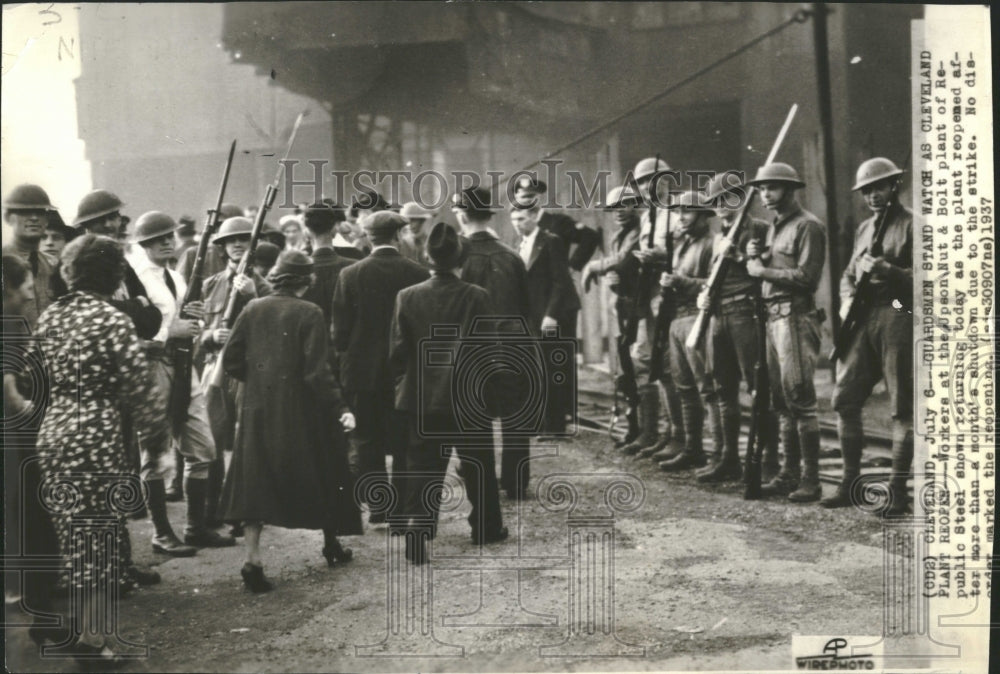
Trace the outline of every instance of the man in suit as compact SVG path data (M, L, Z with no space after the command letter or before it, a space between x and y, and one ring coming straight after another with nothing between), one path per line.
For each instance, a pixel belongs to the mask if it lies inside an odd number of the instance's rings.
M457 347L470 333L475 319L495 313L488 293L481 287L459 280L470 247L445 223L437 223L428 237L427 250L432 266L431 279L399 291L396 301L391 326L390 366L396 378L395 408L407 415L410 437L407 458L408 481L404 493L405 512L412 526L421 521L426 527L415 536L407 536L406 557L415 564L424 564L426 536L435 536L438 511L435 499L424 497L443 481L453 445L460 460L459 473L463 479L472 510L469 519L474 544L482 545L507 539L508 532L502 521L492 444L477 445L463 441L463 429L454 415L457 402L453 384L455 370L451 367L429 367L421 342L432 337L435 326L449 326L457 329L450 344ZM435 430L420 434L420 428Z
M526 265L528 284L532 291L529 297L528 321L531 330L544 337L554 333L561 339L576 339L577 315L582 306L569 270L565 246L559 237L540 228L538 221L541 209L537 204L526 209L515 208L510 215L511 223L522 237L519 247L519 255ZM572 392L559 387L546 390L545 401L546 406L544 432L551 434L561 434L565 432L566 414L571 411L573 403ZM575 367L575 363L568 361L563 365L569 369Z
M460 224L469 253L463 266L462 279L488 290L496 316L523 318L528 321L530 303L526 267L519 255L499 241L489 226L493 215L490 192L481 186L464 189L454 196L452 209ZM529 393L525 383L511 377L507 386L498 386L494 398L496 416L502 419L502 442L501 483L510 498L524 499L529 479L529 435L533 429L516 428L509 419L521 408ZM512 335L523 334L523 322L513 319L497 322L496 329L503 334Z
M333 315L332 310L335 291L341 271L355 261L339 254L335 248L333 239L335 227L337 223L337 212L324 202L317 202L307 207L303 213L304 226L311 233L313 244L314 282L302 298L317 304L323 311L327 326L331 327Z
M340 379L358 423L353 436L357 447L361 476L375 474L380 481L385 481L386 469L385 456L389 452L393 458L393 483L405 467L406 427L394 412L394 381L387 368L390 329L396 297L400 290L426 280L430 276L423 267L401 255L398 249L400 229L407 223L403 217L390 211L380 211L366 217L363 224L373 247L370 256L343 269L336 287L332 305L334 344L340 358ZM385 522L386 512L371 512L369 523L378 524Z
M597 248L601 245L601 233L576 221L567 214L547 211L542 206L542 202L547 192L547 184L543 181L524 176L518 182L515 191L515 205L523 207L534 205L538 210L537 222L540 229L556 235L562 240L567 251L569 267L578 273L589 262Z

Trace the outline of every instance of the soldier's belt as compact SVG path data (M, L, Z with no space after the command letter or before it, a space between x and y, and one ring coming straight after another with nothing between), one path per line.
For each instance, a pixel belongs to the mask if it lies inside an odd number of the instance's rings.
M681 306L676 306L674 318L682 318L698 314L700 312L695 305L685 305Z
M755 296L748 293L740 293L732 296L720 298L718 305L718 310L720 314L726 314L749 310L753 312Z
M812 312L815 308L815 304L812 297L779 297L765 298L765 301L769 320L776 320L790 316L792 314L802 314Z
M158 358L167 356L166 345L164 342L152 340L144 340L142 346L148 358Z

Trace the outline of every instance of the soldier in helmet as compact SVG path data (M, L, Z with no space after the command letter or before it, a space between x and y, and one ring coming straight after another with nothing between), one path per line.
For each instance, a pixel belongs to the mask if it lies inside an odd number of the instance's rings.
M702 446L702 435L706 411L714 444L718 447L722 444L721 421L716 391L710 375L706 373L705 362L700 354L686 346L686 341L697 316L696 299L710 273L713 245L709 229L710 210L699 192L688 191L681 194L669 207L678 213L678 236L675 243L672 272L662 272L660 279L660 286L673 289L675 301L675 313L669 329L669 360L672 383L680 397L685 438L681 451L659 463L660 469L669 472L704 466L707 460Z
M231 451L239 401L238 382L222 374L213 386L212 379L217 359L230 334L230 327L225 323L224 316L230 295L234 290L237 294L233 320L250 300L272 294L271 284L252 269L249 274L237 274L240 262L249 249L253 224L248 218L234 217L223 221L211 242L220 249L227 262L227 268L205 279L202 288L204 328L200 340L205 362L202 379L202 389L205 394L208 417L218 455L209 468L206 487L206 527L217 528L223 525L218 510L225 470L222 451Z
M733 260L717 295L715 305L711 307L707 289L698 296L698 309L712 311L705 348L708 370L712 376L718 393L723 425L723 445L712 466L696 476L699 482L714 482L741 478L739 443L741 413L739 397L740 376L752 388L759 351L756 306L760 291L760 282L748 275L746 251L749 241L766 239L768 224L750 217L738 239L730 245L726 237L737 222L745 196L742 185L742 175L734 170L717 174L706 188L705 201L711 205L723 228L715 240L712 265L716 264L721 255ZM778 472L777 435L772 433L767 439L763 462L764 480L770 480ZM776 420L769 428L777 429Z
M202 278L206 278L223 270L226 266L226 261L220 249L211 245L206 252ZM179 254L176 269L181 276L186 280L190 279L197 251L197 246L193 246ZM244 217L244 211L238 206L226 203L222 205L218 213L219 222L224 222L227 218L238 217Z
M759 168L754 180L747 183L757 186L764 206L775 213L764 243L752 239L747 245L747 270L749 275L762 280L762 293L768 312L768 364L774 409L778 414L784 462L778 475L761 487L764 496L785 495L793 502L818 501L822 494L818 476L819 432L814 375L820 341L821 316L815 305L814 294L819 284L826 253L826 228L816 216L802 208L794 193L805 185L793 167L784 163L771 163Z
M877 381L884 378L892 405L892 464L890 480L890 499L883 514L890 516L902 515L907 509L906 479L911 467L913 451L912 398L912 320L909 310L912 294L912 212L899 203L898 192L902 171L889 159L877 157L860 164L853 190L861 192L872 216L860 224L856 232L853 253L841 279L841 318L845 317L853 300L857 279L865 272L872 274L867 298L872 309L845 356L839 361L832 403L838 414L838 430L843 458L844 472L836 493L820 503L823 507L832 508L850 505L852 484L859 477L863 443L862 408ZM881 253L873 254L871 244L878 221L884 216L886 220Z
M655 383L639 385L640 403L639 407L640 435L635 441L622 449L627 454L637 454L661 461L673 457L676 453L668 446L672 439L684 446L681 403L669 375L665 374L659 383L667 402L668 421L664 434L659 433L660 392ZM664 259L668 233L675 229L670 213L659 196L663 191L659 189L661 173L671 170L667 163L654 157L639 160L633 171L633 177L643 203L647 206L640 217L638 250L633 253L643 264L656 264ZM631 350L638 381L648 381L656 319L661 301L658 283L638 290L651 299L642 307L637 339ZM651 225L649 204L655 195L657 201L656 222ZM654 242L650 246L650 232L651 228Z
M53 298L53 292L50 286L57 261L38 251L40 244L45 235L50 213L53 207L46 192L37 185L25 184L17 187L8 195L3 204L3 219L13 228L13 242L2 247L3 254L17 257L27 264L34 279L34 298L23 305L22 310L31 330L35 328L38 317L51 302Z
M177 538L167 517L165 479L172 469L172 455L167 447L149 445L144 439L139 439L143 454L142 476L149 488L148 503L155 530L153 550L173 556L189 556L194 554L197 547L221 547L235 545L234 539L219 534L206 526L207 486L210 468L218 454L208 421L204 397L192 371L191 395L186 418L177 437L171 438L185 458L185 488L188 510L184 544ZM166 213L153 211L144 214L137 220L133 234L133 242L141 247L141 253L133 263L152 301L163 315L163 324L147 349L153 374L163 395L168 395L174 375L172 361L167 351L167 341L172 338L199 338L198 320L180 318L181 302L186 291L186 283L180 275L167 266L174 253L176 222ZM204 306L198 301L183 308L192 314L200 315Z
M197 243L195 239L196 231L195 227L196 225L194 218L188 215L182 215L178 220L178 229L176 233L177 240L174 263L172 264L172 268L176 268L177 264L177 259L189 248L196 247Z

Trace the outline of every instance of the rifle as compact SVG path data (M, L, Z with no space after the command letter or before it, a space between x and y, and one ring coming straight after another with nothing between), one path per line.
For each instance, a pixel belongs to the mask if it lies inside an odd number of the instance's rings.
M710 299L709 309L700 310L686 341L686 346L691 349L698 349L702 342L708 327L709 320L727 274L735 261L727 255L720 255L714 264L705 287ZM738 243L749 217L749 208L757 188L751 186L746 193L744 202L735 223L724 237L724 250ZM765 161L765 165L773 162L783 142L797 111L797 104L793 104Z
M191 396L192 361L194 342L192 337L169 339L169 352L172 358L174 376L171 385L168 402L168 414L173 432L176 436L187 419ZM233 140L229 152L215 207L207 211L207 216L192 268L186 291L180 306L179 316L184 319L196 318L187 311L188 304L201 300L204 267L209 243L219 224L219 216L225 195L237 141Z
M251 267L253 259L266 216L274 202L285 166L284 163L288 158L291 151L299 128L305 113L303 112L298 115L293 126L285 154L278 167L274 181L267 186L253 225L250 243L237 268L236 275L244 275ZM239 293L233 286L230 290L223 318L224 325L228 328L232 328L236 318L236 310Z
M660 287L661 302L655 320L651 350L649 379L647 383L651 384L663 378L664 374L669 329L676 312L676 299L674 289L670 287ZM663 271L673 274L673 234L670 230L668 217L665 247L665 255L666 259ZM656 214L655 178L650 190L650 210L651 216ZM653 249L655 225L655 220L650 220L653 224L649 232L648 245L649 249ZM654 278L659 269L650 263Z
M866 271L861 275L856 284L852 302L834 341L834 347L831 352L829 358L832 363L843 358L849 350L858 329L866 320L871 308L870 288L872 275L870 271ZM880 257L883 253L882 246L888 223L888 215L895 196L895 190L880 215L868 251L873 257Z
M770 384L767 363L766 325L767 317L763 299L758 295L755 301L757 319L756 323L758 351L754 377L750 424L747 443L746 464L744 474L744 500L756 500L761 498L761 468L763 451L768 440L775 430L768 427L770 422Z

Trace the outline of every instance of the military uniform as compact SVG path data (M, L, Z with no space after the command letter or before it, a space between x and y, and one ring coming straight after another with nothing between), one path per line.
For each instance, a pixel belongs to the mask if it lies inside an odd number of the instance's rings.
M741 377L752 389L759 352L756 306L760 293L760 284L747 273L745 249L750 240L766 240L768 224L752 218L734 243L736 249L728 253L733 260L719 289L712 312L705 349L709 372L715 384L722 418L723 436L722 454L718 458L715 477L699 476L699 480L706 481L723 477L736 477L740 474L739 453L739 439L741 419L739 388ZM717 264L721 246L732 223L723 223L724 231L715 237L712 265ZM777 461L777 448L772 435L765 451L764 462L774 467Z
M709 423L715 443L721 443L721 423L717 396L711 376L707 373L704 360L700 354L686 347L687 337L697 317L695 302L710 272L713 242L708 230L707 221L695 223L693 230L680 236L674 245L673 265L675 306L676 312L669 331L669 360L672 383L680 399L685 438L682 453L660 464L661 469L674 470L703 465L705 461L702 440L705 412L708 412Z
M892 414L892 478L895 498L904 499L906 476L910 470L913 454L913 342L913 324L909 309L912 299L912 212L895 202L890 205L883 242L883 258L892 265L888 276L872 275L869 290L872 308L849 350L838 364L832 404L839 417L839 433L844 461L844 476L842 487L849 490L851 482L859 475L864 438L861 414L863 406L877 381L884 379L890 398ZM852 256L842 276L840 290L842 303L853 299L859 273L858 261L870 249L878 215L873 215L858 227Z
M784 464L778 476L764 487L765 494L785 494L803 478L803 496L809 490L808 500L813 500L812 491L819 492L818 472L819 430L814 376L820 341L820 321L814 299L825 260L826 229L817 217L792 200L788 213L775 219L769 228L766 243L769 253L762 257L765 268L762 278L762 293L768 312L768 366L773 406L779 417L781 439L784 450ZM803 476L801 463L804 458L806 471Z

